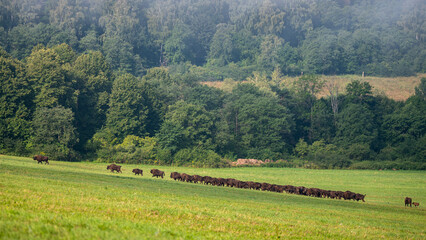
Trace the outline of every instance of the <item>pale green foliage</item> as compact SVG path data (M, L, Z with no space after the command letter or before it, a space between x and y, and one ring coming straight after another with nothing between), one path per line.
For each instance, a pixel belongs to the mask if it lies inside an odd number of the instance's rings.
M132 135L128 135L121 144L116 144L118 145L113 146L115 150L116 154L115 158L121 162L132 163L142 163L149 164L158 163L157 158L157 150L158 146L156 138L148 137L140 137Z

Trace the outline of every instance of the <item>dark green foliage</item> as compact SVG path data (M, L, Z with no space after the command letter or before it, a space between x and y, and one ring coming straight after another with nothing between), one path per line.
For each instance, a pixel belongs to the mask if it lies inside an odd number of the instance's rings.
M0 151L26 154L30 151L50 152L58 159L71 159L78 153L103 161L143 162L153 164L172 164L178 156L179 165L198 166L221 166L219 158L227 156L278 160L294 154L303 160L292 159L288 166L332 168L345 168L360 161L423 163L425 157L425 78L415 90L416 94L404 102L395 102L384 96L377 96L369 83L355 80L347 86L346 93L317 99L325 84L317 74L362 74L384 76L404 76L426 72L424 19L426 4L421 1L357 1L315 0L297 1L279 0L269 1L175 0L71 1L17 1L5 0L0 3L0 84ZM41 143L41 133L45 133L49 123L52 127L61 122L70 132L64 140ZM224 80L224 91L209 87L199 82ZM293 86L281 85L284 75L300 76ZM147 153L144 141L154 137L155 149ZM48 120L42 119L41 112L51 116ZM245 79L250 84L237 84ZM62 119L61 114L68 116L69 120Z
M12 58L1 48L0 49L0 123L0 148L2 152L15 152L23 155L25 147L25 142L31 134L30 131L30 122L32 115L31 109L33 108L32 98L33 96L28 79L26 75L24 64Z
M173 160L172 165L178 166L201 167L217 168L222 167L226 167L227 163L222 160L221 156L213 151L198 147L188 148L182 149L176 153Z
M76 161L76 153L73 149L74 145L78 142L74 125L74 113L69 109L59 106L60 107L46 108L38 108L34 114L34 118L32 122L32 133L31 144L34 152L39 153L43 152L52 159L70 161Z
M159 144L166 149L170 149L172 153L175 153L181 149L197 146L207 149L215 149L212 141L213 133L215 127L214 122L214 117L211 113L206 111L204 107L182 101L178 101L176 104L169 106L169 109L161 128L157 136L159 140Z
M377 135L377 127L374 121L374 115L368 108L361 104L355 104L351 103L346 106L339 114L337 120L336 132L336 136L335 143L339 145L345 146L349 146L353 144L366 144L368 149Z
M224 145L220 147L225 151L231 147L240 156L249 156L261 159L272 158L277 158L283 153L287 152L291 141L291 136L294 126L293 117L286 107L279 104L278 99L272 96L265 95L256 87L250 84L243 84L237 86L233 91L231 96L226 101L225 106L221 114L221 122L219 131Z
M144 87L142 81L130 74L124 74L115 79L112 87L105 127L107 131L109 131L117 138L121 140L125 138L128 135L145 136L147 135L146 122L149 109L146 103L147 101L144 91Z

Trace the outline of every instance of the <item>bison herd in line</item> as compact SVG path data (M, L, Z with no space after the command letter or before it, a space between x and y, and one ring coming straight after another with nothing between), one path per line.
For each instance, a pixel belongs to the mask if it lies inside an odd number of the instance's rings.
M365 195L348 191L344 192L340 191L336 191L326 190L315 188L308 188L301 186L298 187L290 185L279 185L266 183L262 183L249 181L242 181L231 178L216 178L208 176L190 175L184 173L172 172L170 176L172 179L184 182L199 183L215 186L221 186L241 188L257 190L276 192L281 193L285 192L291 194L295 194L308 196L315 197L319 197L335 199L354 200L358 201L360 200L364 202Z
M317 188L308 188L301 186L298 187L290 185L280 185L247 181L242 181L231 178L216 178L208 176L191 175L184 173L173 172L169 175L172 179L184 182L198 183L215 186L223 186L241 188L258 190L276 192L281 193L285 192L291 194L305 195L305 196L329 198L334 199L339 199L359 201L360 200L364 202L365 194L361 194L348 191L344 192L338 191L325 190ZM159 177L164 178L165 172L157 169L151 169L150 172L153 177ZM121 166L115 164L107 165L107 170L111 170L111 172L121 172ZM132 170L133 174L143 176L143 170L137 168Z
M207 176L191 175L184 173L172 172L169 177L178 181L194 183L199 183L207 185L232 187L249 189L267 191L282 193L285 192L289 194L295 194L323 198L339 199L359 201L360 200L364 202L365 194L361 194L348 191L339 191L325 190L317 188L307 188L302 186L280 185L247 181L242 181L231 178L218 178ZM47 156L40 155L36 155L32 158L39 163L49 164ZM107 165L107 170L113 172L122 173L121 166L114 164ZM159 177L164 178L165 172L157 169L151 169L152 177ZM412 206L419 207L419 202L413 202L411 198L407 197L405 199L405 206ZM143 176L143 170L137 168L132 171L135 175L139 175Z

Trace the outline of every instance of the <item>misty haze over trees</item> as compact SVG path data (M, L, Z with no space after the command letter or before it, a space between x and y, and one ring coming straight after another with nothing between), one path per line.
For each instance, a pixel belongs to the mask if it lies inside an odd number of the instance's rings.
M326 86L318 75L361 74L380 76L409 76L426 71L426 2L419 0L396 0L382 1L360 0L149 0L1 0L0 5L0 83L0 153L25 155L42 152L60 160L96 159L103 161L221 167L226 160L238 158L285 159L273 166L309 166L327 168L393 168L426 169L426 119L425 78L416 89L416 94L404 102L397 102L381 95L373 95L372 87L366 82L354 81L347 86L344 95L330 84ZM224 81L224 89L210 88L200 81ZM283 76L298 76L302 75L291 85L281 85ZM323 88L329 89L329 96L318 99L317 94Z

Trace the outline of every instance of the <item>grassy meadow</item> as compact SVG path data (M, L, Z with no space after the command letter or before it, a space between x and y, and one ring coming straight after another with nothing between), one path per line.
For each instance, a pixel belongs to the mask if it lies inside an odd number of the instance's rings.
M106 163L50 161L50 165L41 165L29 158L16 157L0 155L0 239L279 239L426 239L426 171L385 171L325 170L257 168L198 169L178 167L154 166L167 173L164 179L151 178L149 171L153 166L122 164L123 173L112 173L106 170ZM210 186L199 184L176 182L168 177L172 171L226 178L302 186L344 191L349 190L367 195L365 203L361 202L316 198L288 194ZM412 197L414 201L421 203L419 208L403 207L406 195ZM144 176L136 176L131 172L134 167L144 169Z
M330 76L322 75L321 78L325 81L326 85L322 90L322 91L318 93L317 97L326 97L330 95L327 86L332 83L339 89L339 93L345 93L346 85L355 80L364 81L369 83L373 88L373 93L380 95L385 95L391 99L399 101L404 101L415 93L415 87L417 87L421 81L421 78L426 77L426 73L419 73L418 75L409 77L381 77L367 76L363 77L356 75L348 75ZM208 82L203 82L203 84L221 89L225 89L226 85L224 81L210 81ZM284 86L285 85L291 86L292 82L296 80L299 77L284 77L281 82Z

